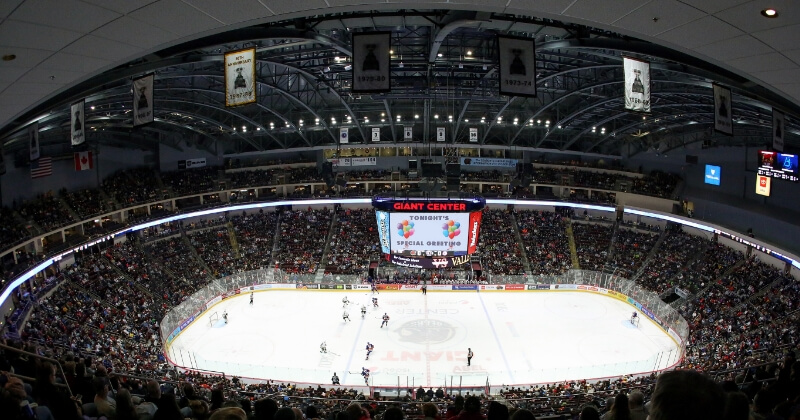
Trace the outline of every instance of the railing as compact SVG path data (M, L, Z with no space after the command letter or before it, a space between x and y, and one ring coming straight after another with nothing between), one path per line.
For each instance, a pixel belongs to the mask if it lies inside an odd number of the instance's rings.
M515 383L514 377L536 377L538 383L556 382L565 378L599 378L659 371L675 366L682 358L684 345L689 333L688 325L675 309L662 301L655 293L643 290L633 282L611 274L581 270L572 270L560 276L536 276L527 283L507 283L516 285L514 290L569 290L599 293L633 305L658 325L678 343L678 349L657 353L645 359L605 364L573 364L568 367L519 371L490 372L479 375L455 376L459 386L477 387L485 384L488 376L492 383ZM171 345L180 332L194 322L210 322L206 318L206 311L225 298L257 290L309 288L320 289L343 289L355 285L343 283L344 278L332 283L295 282L292 275L286 276L276 276L268 270L257 270L215 280L174 308L165 316L160 325L165 355L175 364L188 369L221 371L233 375L254 378L268 378L318 384L330 383L330 368L306 369L243 363L232 358L207 359L189 349ZM425 383L446 384L452 382L454 378L446 375L440 378L427 378L426 373L405 368L379 377L373 375L365 386L402 387L402 383L418 384ZM361 372L339 372L351 376L351 380L358 377ZM277 277L284 277L290 282L278 283ZM508 280L522 280L520 277ZM359 284L363 289L369 286ZM481 286L474 286L476 291Z

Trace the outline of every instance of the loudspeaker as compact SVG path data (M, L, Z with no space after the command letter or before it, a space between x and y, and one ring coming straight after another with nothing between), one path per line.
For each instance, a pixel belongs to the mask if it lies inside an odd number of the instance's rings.
M460 164L458 163L450 163L446 164L446 175L448 178L453 177L460 177L461 170L460 169Z
M422 170L421 177L437 178L442 176L442 167L441 163L433 161L433 162L427 161L429 162L422 162Z

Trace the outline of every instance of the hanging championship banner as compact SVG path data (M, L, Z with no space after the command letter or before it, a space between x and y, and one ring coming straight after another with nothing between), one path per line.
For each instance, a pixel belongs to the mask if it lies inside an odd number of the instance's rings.
M39 131L38 122L29 126L28 130L30 159L32 161L37 159L40 157L39 138Z
M255 58L256 49L246 49L225 54L225 74L226 106L232 107L256 102Z
M85 111L85 100L79 102L71 105L71 145L76 146L85 143Z
M151 74L132 81L133 101L133 126L148 124L154 122L153 102L154 80L154 75Z
M639 60L626 57L623 57L624 81L625 109L643 112L651 112L650 95L650 66L649 62Z
M714 115L715 113L714 129L724 134L733 135L732 116L732 107L731 90L722 86L714 84L713 86L714 102Z
M501 95L536 97L536 92L535 44L533 38L505 37L500 36L498 42L500 91Z
M342 127L344 128L340 128L340 134L339 138L340 140L340 144L347 143L349 143L349 137L348 130L350 129Z
M377 142L380 141L380 137L381 133L380 132L380 128L376 127L375 127L373 128L372 129L372 140L373 142Z
M353 78L352 93L370 93L387 92L391 91L390 76L390 66L391 32L370 32L353 34L353 61L351 66Z
M445 127L438 127L437 130L437 140L438 142L442 142L446 141L446 131Z
M773 149L780 152L784 152L784 144L785 122L785 114L773 109Z
M413 128L410 126L404 126L404 139L405 141L409 141L413 139Z
M469 131L469 141L472 142L478 142L478 129L476 128L470 128Z

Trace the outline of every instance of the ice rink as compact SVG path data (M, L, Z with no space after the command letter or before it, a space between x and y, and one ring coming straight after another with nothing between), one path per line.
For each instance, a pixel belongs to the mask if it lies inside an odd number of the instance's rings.
M379 307L374 308L371 302L372 294L355 291L268 290L254 293L254 304L249 305L249 293L223 300L196 320L176 338L168 350L169 357L178 365L216 371L239 376L293 382L329 383L334 371L340 377L342 385L365 385L360 371L364 366L371 370L370 385L395 385L438 386L446 384L483 385L488 379L491 385L541 383L570 379L593 378L652 371L673 365L679 357L677 344L652 321L644 317L637 328L629 320L634 307L613 298L588 292L568 291L429 291L426 296L417 291L383 291L377 295ZM346 306L351 322L342 321L344 296L352 303ZM374 345L374 353L365 361L367 341ZM475 353L471 366L467 366L466 355L469 347ZM385 313L391 317L387 327L381 328L381 316ZM210 326L209 314L217 311L220 320ZM320 343L327 342L328 354L320 353ZM360 312L362 304L368 308L363 320ZM224 311L228 312L228 324L221 318Z

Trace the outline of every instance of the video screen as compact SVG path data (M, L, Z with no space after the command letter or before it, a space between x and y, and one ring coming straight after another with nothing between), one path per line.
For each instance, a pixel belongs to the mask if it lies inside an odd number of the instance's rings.
M800 179L798 176L798 156L770 151L762 151L759 151L759 165L757 173L759 175L796 182Z
M389 230L390 230L391 253L399 255L431 257L446 256L454 256L467 254L470 213L420 213L392 212L390 216Z
M716 185L720 185L721 173L721 169L719 166L711 165L707 164L705 168L705 175L704 182L707 184Z

